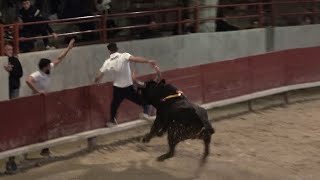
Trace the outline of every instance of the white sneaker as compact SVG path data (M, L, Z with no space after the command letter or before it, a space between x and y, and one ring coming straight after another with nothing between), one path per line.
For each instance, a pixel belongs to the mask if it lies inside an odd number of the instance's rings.
M106 124L108 128L112 128L116 126L118 124L115 123L109 122Z
M47 45L46 48L48 50L52 50L56 49L56 47Z
M116 126L118 124L116 119L114 119L114 122L107 122L106 126L107 124L107 127L111 128Z
M113 123L116 125L118 125L117 119L115 118Z
M140 113L139 116L140 119L151 121L153 121L157 118L155 116L151 116L147 114L143 113Z

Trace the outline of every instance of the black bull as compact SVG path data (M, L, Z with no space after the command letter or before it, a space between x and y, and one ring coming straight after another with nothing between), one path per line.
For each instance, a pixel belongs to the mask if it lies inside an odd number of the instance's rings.
M158 82L152 80L144 83L140 83L139 92L145 101L155 107L157 111L156 118L149 133L144 136L143 141L144 143L148 143L153 137L157 136L159 137L168 132L168 136L169 152L159 157L158 156L158 161L163 161L174 156L176 145L180 142L189 139L200 139L204 141L205 151L203 157L203 161L205 161L210 151L211 136L215 131L209 122L207 113L205 109L197 105L192 103L176 88L170 84L166 84L165 80Z

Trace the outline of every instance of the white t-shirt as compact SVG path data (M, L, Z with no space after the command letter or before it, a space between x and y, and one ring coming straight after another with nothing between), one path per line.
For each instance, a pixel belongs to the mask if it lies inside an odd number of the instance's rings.
M50 83L51 82L50 75L47 74L39 70L40 71L37 71L31 74L30 76L34 79L36 88L40 91L47 92L49 91ZM54 67L54 64L52 63L50 64L51 68L51 73Z
M128 53L114 53L112 54L111 54L109 59L107 59L103 65L100 70L100 72L104 73L107 71L111 73L112 73L113 79L113 85L117 87L124 88L133 85L133 83L130 65L129 58L132 56Z

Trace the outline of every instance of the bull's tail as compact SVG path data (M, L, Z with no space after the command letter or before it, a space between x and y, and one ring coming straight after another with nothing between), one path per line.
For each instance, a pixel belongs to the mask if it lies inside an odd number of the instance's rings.
M197 115L202 123L203 127L201 131L200 130L200 134L203 133L210 135L214 134L215 132L215 130L212 126L209 120L208 115L206 110L200 107L199 107L197 111Z

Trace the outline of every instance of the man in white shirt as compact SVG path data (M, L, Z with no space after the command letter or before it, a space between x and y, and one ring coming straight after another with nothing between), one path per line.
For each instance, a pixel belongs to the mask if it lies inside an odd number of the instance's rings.
M110 113L111 113L111 122L107 123L107 127L111 127L117 124L116 118L117 110L123 100L127 99L139 105L145 105L140 97L134 89L133 84L132 74L130 66L130 62L150 64L154 69L157 69L156 62L153 60L147 60L146 58L133 56L128 53L119 53L117 45L114 43L108 44L108 49L110 52L110 58L106 60L100 70L97 74L94 81L96 83L100 82L105 72L110 72L113 76L113 96Z
M51 60L43 58L40 61L38 65L39 70L33 73L28 77L26 82L34 94L45 93L49 92L50 82L50 74L53 69L59 64L61 63L71 49L73 48L75 40L73 39L72 39L69 44L66 50L63 51L56 60L51 61Z
M67 56L68 52L73 48L75 40L73 39L72 39L69 44L66 50L63 51L57 58L57 59L52 61L48 59L42 58L39 63L38 66L39 70L33 73L27 78L26 82L34 94L47 93L49 92L50 82L50 74L54 67L61 63L63 59ZM44 156L49 156L50 152L48 148L46 148L42 150L41 155Z

